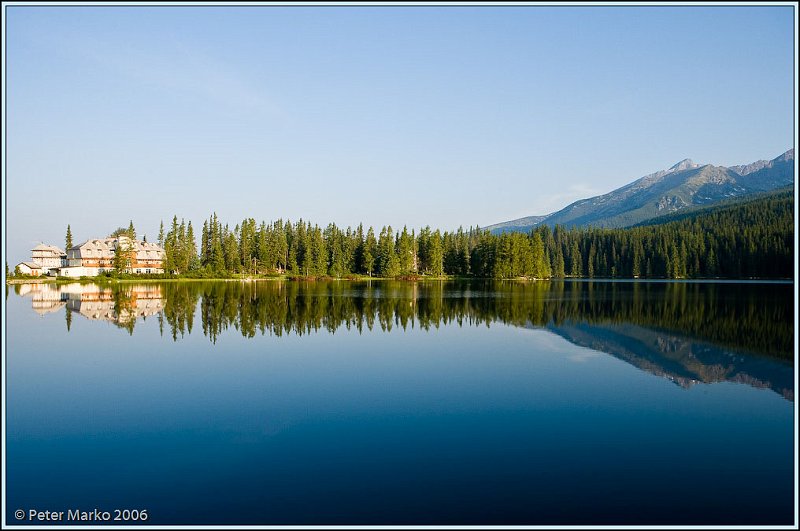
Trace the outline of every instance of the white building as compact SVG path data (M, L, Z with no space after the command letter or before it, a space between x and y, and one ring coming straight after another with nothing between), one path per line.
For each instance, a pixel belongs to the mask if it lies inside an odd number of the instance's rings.
M83 276L94 276L113 271L115 267L115 258L118 251L125 253L125 272L141 274L164 273L163 264L165 257L165 250L156 244L131 239L125 236L114 238L91 239L68 249L66 255L66 267L62 267L59 272L60 276L78 277Z
M43 274L43 270L40 265L32 262L21 262L15 267L23 274L33 276L39 276Z
M43 274L50 274L52 269L55 275L56 270L66 265L66 253L58 247L41 243L31 250L31 262L40 265Z

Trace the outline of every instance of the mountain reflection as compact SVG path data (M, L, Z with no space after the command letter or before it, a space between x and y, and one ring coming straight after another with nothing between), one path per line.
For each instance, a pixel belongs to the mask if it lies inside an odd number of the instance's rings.
M91 320L106 320L133 333L137 319L156 315L162 333L176 340L192 332L198 318L204 335L214 344L222 333L232 328L248 339L260 335L308 334L323 330L333 333L340 328L390 331L395 328L437 328L444 325L483 326L499 323L522 327L545 328L575 344L611 354L643 370L667 378L686 388L696 382L735 381L772 389L793 401L793 304L791 284L614 282L537 282L529 283L490 281L447 282L272 282L178 282L102 285L90 284L31 284L14 286L17 294L30 297L34 311L43 315L65 308L68 331L71 327L73 313Z
M665 378L686 389L697 383L709 383L727 381L747 384L754 387L771 389L789 400L793 400L794 372L791 362L755 355L751 355L654 328L648 328L632 324L599 324L577 323L560 326L551 325L546 328L574 344L609 354L649 373Z

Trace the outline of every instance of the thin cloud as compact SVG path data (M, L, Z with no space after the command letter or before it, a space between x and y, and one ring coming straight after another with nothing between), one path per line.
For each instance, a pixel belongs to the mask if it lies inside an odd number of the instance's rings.
M172 92L183 96L197 96L222 107L244 109L250 112L279 113L278 107L242 73L207 53L203 53L198 47L173 38L169 44L158 50L140 47L137 41L119 42L109 42L84 35L79 42L73 40L65 46L61 43L54 43L54 48L62 55L67 55L73 60L77 57L86 60L115 75L123 77L137 84Z
M588 361L602 356L602 353L595 351L589 350L585 350L578 353L572 355L567 358L571 361L577 363L584 363Z
M598 195L605 192L583 183L578 183L569 186L559 193L538 196L535 202L533 203L523 211L519 211L512 217L506 216L507 220L518 219L529 216L544 215L550 214L557 211L578 200L585 199ZM497 223L496 220L491 223Z
M548 214L563 208L575 201L588 198L599 195L603 192L589 185L582 183L577 183L569 186L562 192L545 196L539 197L538 205L541 210L541 215Z

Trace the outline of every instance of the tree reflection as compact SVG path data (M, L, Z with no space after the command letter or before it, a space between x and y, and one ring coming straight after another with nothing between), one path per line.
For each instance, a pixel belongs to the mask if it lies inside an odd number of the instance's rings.
M289 333L303 335L323 330L333 333L341 327L372 330L377 327L384 331L418 327L426 331L443 325L474 326L501 323L510 325L541 327L575 322L598 323L628 323L670 331L713 342L717 344L790 359L793 341L793 306L790 289L783 285L673 283L564 282L401 282L383 281L367 283L334 282L266 282L258 283L212 282L171 283L161 285L164 301L163 315L174 339L191 332L195 313L199 307L204 334L213 342L226 330L233 328L246 337L269 334L279 336Z
M293 334L300 336L321 332L335 333L342 327L362 333L379 329L385 332L418 328L427 331L444 326L491 326L497 323L519 327L547 329L574 344L605 352L652 374L660 375L686 388L697 382L735 381L762 388L770 388L792 401L793 397L793 302L791 286L775 284L640 282L524 282L502 281L426 282L375 281L371 282L223 282L215 281L108 285L70 284L58 287L44 284L15 286L20 295L31 297L33 310L44 316L65 306L67 331L71 328L74 313L90 320L107 320L133 334L136 319L156 315L161 335L167 334L175 341L193 332L196 317L200 319L203 334L214 344L227 331L235 331L247 338ZM764 354L771 358L748 356L741 353Z
M192 332L198 311L204 335L214 343L229 328L248 338L264 335L281 336L292 333L301 336L323 330L334 334L341 326L348 330L436 329L443 325L488 326L496 323L524 327L550 327L573 323L604 324L632 324L703 340L728 347L792 360L794 332L794 314L791 286L776 284L643 282L522 282L489 280L456 282L340 281L318 282L177 282L108 285L74 284L59 286L40 284L14 286L16 293L31 297L34 310L41 314L54 311L65 305L70 312L67 318L70 326L73 312L90 319L109 320L132 333L136 319L157 314L162 335L167 332L175 341Z

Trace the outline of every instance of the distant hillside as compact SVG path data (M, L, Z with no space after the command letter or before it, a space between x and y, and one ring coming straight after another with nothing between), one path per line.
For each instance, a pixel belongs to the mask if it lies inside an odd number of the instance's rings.
M497 278L512 278L516 276L531 276L538 278L668 278L794 279L794 190L787 187L779 192L761 193L751 198L657 218L650 223L624 228L564 228L558 224L553 230L544 223L527 233L508 233L493 235L484 232L477 236L471 259L476 268L488 263L489 276Z
M526 232L539 225L574 227L584 227L589 226L615 228L632 226L657 217L695 206L715 204L730 198L741 197L782 187L793 184L794 168L794 149L790 150L770 161L760 161L740 166L727 167L708 165L697 165L687 158L668 169L650 174L607 194L577 201L558 211L544 216L532 216L485 227L494 233L511 232Z
M495 233L510 232L526 232L532 227L539 225L548 216L531 216L522 218L515 220L496 224L486 228Z
M652 218L632 226L633 227L642 227L665 224L678 221L691 220L708 215L723 212L734 212L744 207L755 205L759 207L765 204L763 200L775 199L793 202L793 186L785 186L777 189L741 197L730 198L711 205L700 205L688 207L680 211Z

